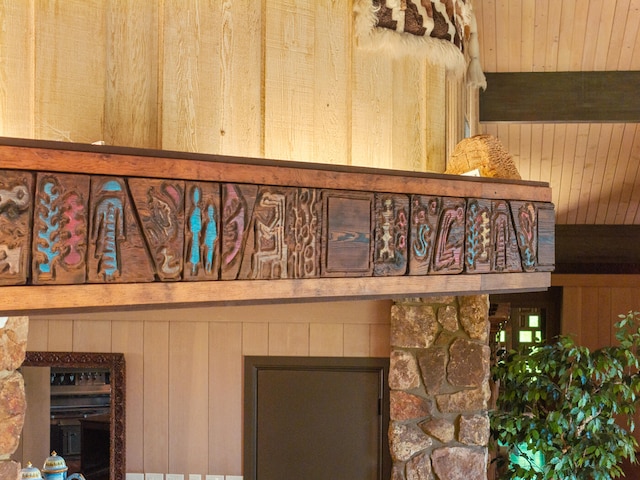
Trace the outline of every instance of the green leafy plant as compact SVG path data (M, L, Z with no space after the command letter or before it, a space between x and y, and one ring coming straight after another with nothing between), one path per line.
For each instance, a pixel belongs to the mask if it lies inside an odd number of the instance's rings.
M493 380L499 383L499 393L494 411L490 412L492 439L502 453L498 458L501 478L509 479L566 480L604 480L622 476L621 461L626 458L634 462L637 443L632 434L634 427L633 417L640 388L640 312L629 312L616 323L618 344L593 350L577 345L570 336L560 336L555 343L528 350L524 349L507 352L492 367ZM534 454L543 460L535 463ZM509 461L509 457L518 457L518 461Z

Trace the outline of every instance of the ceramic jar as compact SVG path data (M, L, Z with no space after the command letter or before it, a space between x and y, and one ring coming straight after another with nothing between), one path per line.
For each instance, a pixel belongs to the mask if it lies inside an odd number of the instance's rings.
M45 462L42 471L43 476L44 474L44 480L66 480L68 467L67 469L66 463L63 458L57 455L55 451L53 451L50 457L47 458Z
M41 473L35 466L34 468L30 462L29 462L26 467L22 468L20 472L21 476L20 475L21 480L42 480Z

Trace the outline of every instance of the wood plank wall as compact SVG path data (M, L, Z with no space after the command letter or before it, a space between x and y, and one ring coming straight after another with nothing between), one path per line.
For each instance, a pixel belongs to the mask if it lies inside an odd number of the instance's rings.
M444 70L415 59L389 59L358 50L353 40L351 2L347 0L282 0L218 2L210 0L139 2L128 0L29 0L0 3L0 97L0 135L80 142L102 141L115 145L328 163L360 165L418 171L445 171L445 91L447 82Z
M230 2L207 0L141 2L134 0L26 0L0 3L0 136L84 142L102 141L112 145L424 171L444 172L446 148L445 94L447 81L444 70L416 60L384 59L358 50L353 40L351 0L241 0ZM127 367L127 472L241 474L242 355L388 356L388 301L212 309L32 317L29 350L125 352Z
M160 472L184 474L242 474L242 456L243 356L248 355L388 357L390 301L329 302L328 303L181 309L157 311L116 312L30 316L28 350L122 352L126 358L127 472Z
M615 343L615 329L614 324L619 320L618 315L625 314L631 310L640 311L640 275L552 275L552 286L563 286L562 315L561 333L574 335L578 343L592 349L597 348Z

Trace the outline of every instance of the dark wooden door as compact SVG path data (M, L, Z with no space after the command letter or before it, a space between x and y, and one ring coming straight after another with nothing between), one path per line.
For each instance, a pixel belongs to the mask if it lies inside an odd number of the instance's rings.
M390 464L387 442L388 396L386 384L389 359L317 358L296 358L252 357L245 360L247 381L245 393L247 411L245 415L245 478L261 480L326 480L377 480L389 478Z

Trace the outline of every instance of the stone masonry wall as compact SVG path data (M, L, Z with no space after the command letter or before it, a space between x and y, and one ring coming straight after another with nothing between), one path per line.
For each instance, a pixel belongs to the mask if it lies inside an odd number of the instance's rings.
M10 460L10 456L15 452L18 446L24 422L26 407L24 384L21 373L16 371L24 361L26 350L28 327L28 317L0 317L0 480L16 480L20 478L21 463Z
M487 410L490 393L489 383L490 351L488 346L489 324L488 316L489 300L487 295L456 297L436 297L398 301L392 308L391 321L391 351L389 381L390 389L390 414L389 441L393 464L392 480L486 480L489 432L489 422Z

